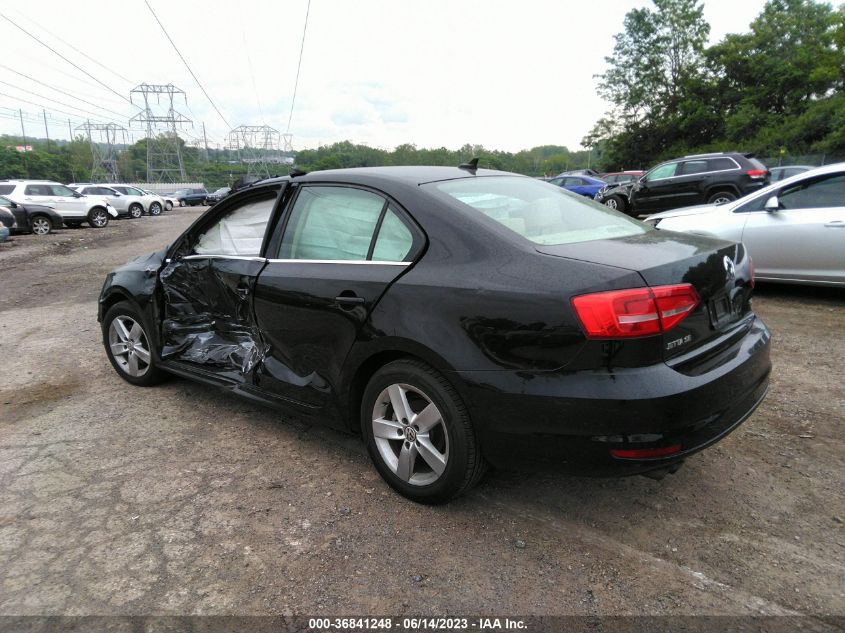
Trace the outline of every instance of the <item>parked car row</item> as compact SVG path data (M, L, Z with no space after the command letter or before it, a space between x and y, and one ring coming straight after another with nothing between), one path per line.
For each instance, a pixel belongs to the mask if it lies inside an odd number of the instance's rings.
M227 187L222 187L217 189L213 192L209 192L206 188L186 188L178 190L170 194L165 194L172 198L178 206L190 206L205 205L209 206L215 204L224 198L231 192L231 188Z
M10 215L15 226L3 223L10 231L45 235L63 227L76 228L85 223L94 228L102 228L108 225L110 219L123 216L135 219L145 214L157 216L179 204L179 199L168 194L160 195L128 184L85 182L65 184L43 180L0 180L0 209L7 211L3 215L8 224Z

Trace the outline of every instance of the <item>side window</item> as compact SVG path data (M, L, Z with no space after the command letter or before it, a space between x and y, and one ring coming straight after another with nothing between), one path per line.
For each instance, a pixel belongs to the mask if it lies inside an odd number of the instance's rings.
M845 174L838 173L811 180L807 180L789 186L781 191L779 195L779 201L782 208L788 210L794 209L840 207L845 207Z
M397 262L404 261L411 251L413 244L413 236L411 231L399 217L393 207L388 207L377 235L372 255L372 260L379 261L392 261Z
M192 253L200 255L260 256L261 248L266 230L276 199L274 195L257 198L249 198L230 210L204 233L200 235Z
M693 161L686 161L682 164L681 175L690 175L710 171L707 160L695 160Z
M657 167L647 174L646 180L650 182L658 179L669 178L675 175L679 163L669 163Z
M378 222L386 203L383 197L367 191L346 187L318 186L304 186L299 192L292 209L279 250L278 257L283 259L344 260L366 260Z
M8 195L13 193L15 189L15 185L0 185L0 195Z
M723 171L737 169L738 167L736 163L732 159L725 157L721 157L708 160L709 166L708 171Z
M563 185L565 179L563 178L557 177L550 180L549 183L554 185L561 186Z
M52 190L52 195L62 197L74 197L76 193L72 190L64 185L51 185L50 187Z
M37 184L31 184L26 186L25 191L25 195L34 195L47 196L52 195L48 186L49 185Z
M569 177L565 179L564 184L566 186L581 186L583 183L582 179L575 177Z

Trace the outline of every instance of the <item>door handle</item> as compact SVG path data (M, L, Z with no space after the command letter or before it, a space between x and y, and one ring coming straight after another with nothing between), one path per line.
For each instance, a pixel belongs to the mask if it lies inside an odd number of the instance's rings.
M349 291L345 291L335 298L335 301L343 308L351 308L356 306L365 304L365 299L356 295L354 292Z
M845 221L841 220L835 220L825 224L824 226L828 228L845 228Z

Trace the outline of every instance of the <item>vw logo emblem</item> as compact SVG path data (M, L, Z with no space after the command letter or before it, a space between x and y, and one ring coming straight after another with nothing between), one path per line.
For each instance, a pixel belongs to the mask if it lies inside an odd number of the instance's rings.
M726 255L723 260L723 264L726 272L726 280L734 280L736 277L735 265L731 258Z

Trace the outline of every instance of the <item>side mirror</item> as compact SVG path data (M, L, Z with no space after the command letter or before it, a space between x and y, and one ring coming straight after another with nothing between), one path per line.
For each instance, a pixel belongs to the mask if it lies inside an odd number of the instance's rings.
M771 195L773 196L769 197L765 203L764 208L767 212L776 212L781 208L779 200L776 195Z
M116 192L111 195L114 197L121 197L122 194Z
M83 197L83 194L77 193L79 192L74 192L73 195L74 198L79 198Z

